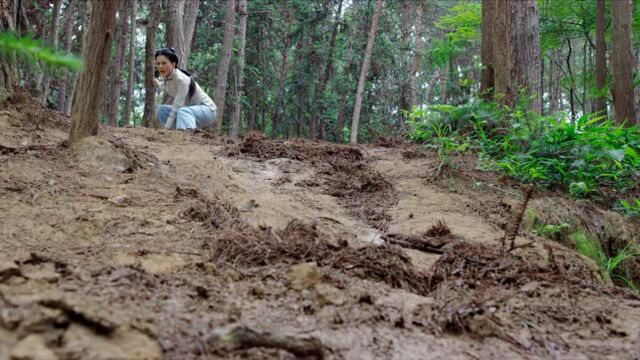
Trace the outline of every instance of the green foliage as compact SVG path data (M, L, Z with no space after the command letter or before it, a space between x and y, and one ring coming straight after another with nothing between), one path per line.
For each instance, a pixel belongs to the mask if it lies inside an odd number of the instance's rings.
M570 236L577 250L583 255L595 261L599 266L604 277L617 281L622 284L632 288L638 290L635 284L625 276L620 267L625 262L640 257L640 252L634 244L629 243L621 250L611 257L607 255L599 241L583 232L576 232Z
M0 55L5 56L13 51L19 56L30 62L41 61L55 68L65 68L73 70L78 70L82 65L81 60L75 56L62 53L48 48L40 41L35 39L31 36L20 37L11 32L0 32Z
M635 199L631 201L632 202L625 200L621 200L619 204L622 211L624 213L628 216L638 218L640 218L640 199Z
M565 118L543 117L529 111L526 98L512 110L494 104L476 103L461 106L439 105L413 111L409 117L413 130L411 137L416 141L433 143L441 147L445 144L466 144L465 148L477 147L484 158L492 160L497 167L515 179L545 187L561 187L577 198L588 198L598 195L604 187L624 193L633 188L640 180L640 129L636 127L626 127L614 124L606 118L584 115L574 123Z
M434 39L431 45L429 56L432 64L437 67L444 67L451 58L468 49L472 42L477 42L480 38L480 32L482 20L482 12L480 3L459 2L459 3L450 8L448 14L442 17L437 21L436 26L447 32L445 39Z

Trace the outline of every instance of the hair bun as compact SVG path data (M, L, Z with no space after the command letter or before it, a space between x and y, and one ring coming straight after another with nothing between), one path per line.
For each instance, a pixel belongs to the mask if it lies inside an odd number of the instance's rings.
M169 50L174 53L175 53L175 49L171 47L170 46Z

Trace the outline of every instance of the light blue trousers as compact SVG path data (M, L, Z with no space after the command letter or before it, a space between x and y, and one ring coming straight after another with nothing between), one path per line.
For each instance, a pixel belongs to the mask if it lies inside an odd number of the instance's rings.
M194 106L184 106L179 108L176 115L175 128L184 130L185 129L205 128L212 126L216 118L216 112L207 106L203 105L196 105ZM160 105L157 109L157 118L161 125L164 127L172 110L172 106L168 105Z

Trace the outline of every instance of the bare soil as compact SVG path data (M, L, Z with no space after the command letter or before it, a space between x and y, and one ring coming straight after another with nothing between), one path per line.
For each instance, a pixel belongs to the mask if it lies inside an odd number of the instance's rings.
M70 147L65 143L67 120L38 108L26 99L11 99L0 115L0 359L217 359L221 358L286 359L305 356L330 359L473 359L496 358L632 359L640 356L640 299L636 294L603 281L595 265L561 243L541 240L525 228L516 239L517 249L507 253L499 246L512 211L523 200L517 186L480 172L459 170L433 180L428 176L437 159L415 153L393 138L373 147L354 147L307 141L272 141L253 133L234 143L199 132L102 128L100 135ZM530 205L549 219L569 211L584 215L586 205L574 203L558 194L535 195ZM588 224L611 224L610 214L593 207ZM616 217L621 225L611 227L632 237L635 225Z

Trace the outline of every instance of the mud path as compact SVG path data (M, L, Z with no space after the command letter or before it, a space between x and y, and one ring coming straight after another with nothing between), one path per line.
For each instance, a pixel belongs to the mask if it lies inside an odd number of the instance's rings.
M298 338L314 338L322 344L325 359L522 358L634 358L640 343L640 301L633 294L603 285L586 262L559 245L520 249L507 257L495 250L496 239L501 237L502 209L482 217L473 198L463 192L451 193L424 182L423 171L429 159L404 161L400 150L378 148L356 149L312 142L283 143L253 138L244 143L227 144L200 134L134 129L103 130L103 138L89 139L72 150L59 142L64 138L64 121L40 122L40 131L15 120L17 114L0 116L0 143L6 150L0 154L0 359L56 358L135 359L294 358L288 351L265 348L237 349L214 340L216 331L238 325ZM418 237L437 251L418 251L385 244L391 238ZM422 234L441 218L449 225L450 236Z

